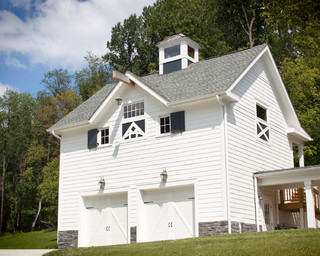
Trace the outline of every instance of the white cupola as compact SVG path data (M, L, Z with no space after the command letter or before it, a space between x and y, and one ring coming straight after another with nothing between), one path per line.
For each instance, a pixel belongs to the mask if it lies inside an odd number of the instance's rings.
M157 44L157 46L159 49L159 75L166 74L176 71L187 68L191 63L199 62L199 50L200 46L194 41L183 34L176 34L164 40Z

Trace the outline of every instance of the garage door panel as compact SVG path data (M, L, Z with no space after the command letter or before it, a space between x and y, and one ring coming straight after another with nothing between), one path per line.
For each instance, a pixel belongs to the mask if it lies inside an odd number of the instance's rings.
M88 229L87 238L88 243L94 246L96 246L103 245L105 242L105 238L102 234L104 233L104 228L107 223L106 220L106 216L107 212L105 210L97 209L89 209L87 213L87 221L91 223L88 225Z
M145 214L144 212L145 219L143 220L142 229L141 229L144 234L144 241L153 241L173 239L185 238L194 236L194 196L193 187L182 187L184 188L164 189L148 191L144 191L144 200L145 204L144 208Z
M127 242L127 216L125 207L121 208L113 209L111 207L110 211L111 215L110 220L110 228L108 236L109 244L122 244Z
M82 232L86 242L85 245L88 246L98 246L127 243L128 235L128 224L127 201L127 194L116 194L118 195L106 196L102 196L88 197L84 200L86 208L86 211L84 215L84 225L79 232Z
M193 210L190 203L188 201L188 204L184 202L184 207L179 209L176 204L175 204L173 208L174 222L173 226L174 230L174 239L186 238L195 236L194 235L193 226L193 219L190 219L190 216L189 211L192 212Z

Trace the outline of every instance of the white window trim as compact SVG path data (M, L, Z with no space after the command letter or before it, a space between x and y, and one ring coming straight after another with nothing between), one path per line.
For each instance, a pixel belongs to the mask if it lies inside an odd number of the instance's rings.
M125 123L129 121L134 121L138 120L142 118L146 118L146 102L145 98L139 98L134 101L129 100L125 100L125 101L122 105L121 111L122 119L122 123ZM134 117L124 118L124 107L130 105L140 103L144 102L144 114L142 115L136 116Z
M255 101L255 106L254 104L255 114L255 128L256 140L260 142L265 143L266 143L268 146L271 141L271 135L270 118L270 112L269 114L270 109L269 106L268 106L260 101L256 100ZM261 134L259 135L257 132L257 128L258 122L262 123L262 124L266 125L269 131L269 136L267 141L263 140L265 139L260 138ZM268 120L261 119L263 118L258 117L257 109L257 105L265 109L266 111L266 119Z
M166 114L165 114L158 117L157 133L157 137L163 137L170 136L172 134L171 131L171 118L170 113ZM170 119L170 132L166 133L161 133L161 118L166 118L164 117L169 117Z
M97 137L98 143L99 144L98 147L100 148L104 147L108 147L112 146L111 141L111 131L110 126L104 126L106 127L98 128L99 132ZM107 144L101 144L101 131L105 129L109 129L109 143Z

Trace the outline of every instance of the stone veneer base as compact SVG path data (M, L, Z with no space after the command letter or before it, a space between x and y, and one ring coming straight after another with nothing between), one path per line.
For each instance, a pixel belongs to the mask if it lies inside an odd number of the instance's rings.
M216 221L214 222L203 222L199 223L199 236L208 236L224 234L228 234L228 221ZM61 249L70 248L74 248L78 247L78 230L70 230L66 231L58 231L58 248ZM232 233L239 233L256 232L256 225L247 223L237 222L231 221L231 229ZM137 239L137 227L130 227L130 243L136 243Z
M199 223L199 236L209 236L223 234L228 234L228 222L226 221L216 221L214 222L203 222ZM255 224L251 224L240 222L236 222L232 221L231 224L231 232L234 233L240 233L255 232L257 231L256 226Z
M78 230L69 230L67 231L59 231L58 234L58 249L74 248L78 247Z

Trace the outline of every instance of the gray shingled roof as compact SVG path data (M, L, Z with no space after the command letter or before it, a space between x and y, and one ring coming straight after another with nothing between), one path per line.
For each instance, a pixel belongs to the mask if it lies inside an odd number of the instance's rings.
M208 94L226 91L260 52L266 47L266 44L255 47L251 49L241 51L219 57L217 57L191 64L188 68L168 74L162 75L155 74L142 77L138 79L143 82L160 95L170 102L182 100L189 98Z
M188 68L164 75L154 74L142 77L134 76L139 80L149 87L164 98L169 102L173 102L203 95L222 92L226 91L256 57L266 46L265 44L249 49L217 57L191 64ZM90 98L51 127L48 130L54 130L62 127L79 124L90 119L97 109L103 102L115 86L115 84L108 84Z
M90 119L91 117L106 98L115 86L117 84L108 84L105 86L96 93L91 97L76 108L67 115L60 120L55 124L48 129L49 130L54 130L58 128L71 125L75 125L79 123L81 123Z

